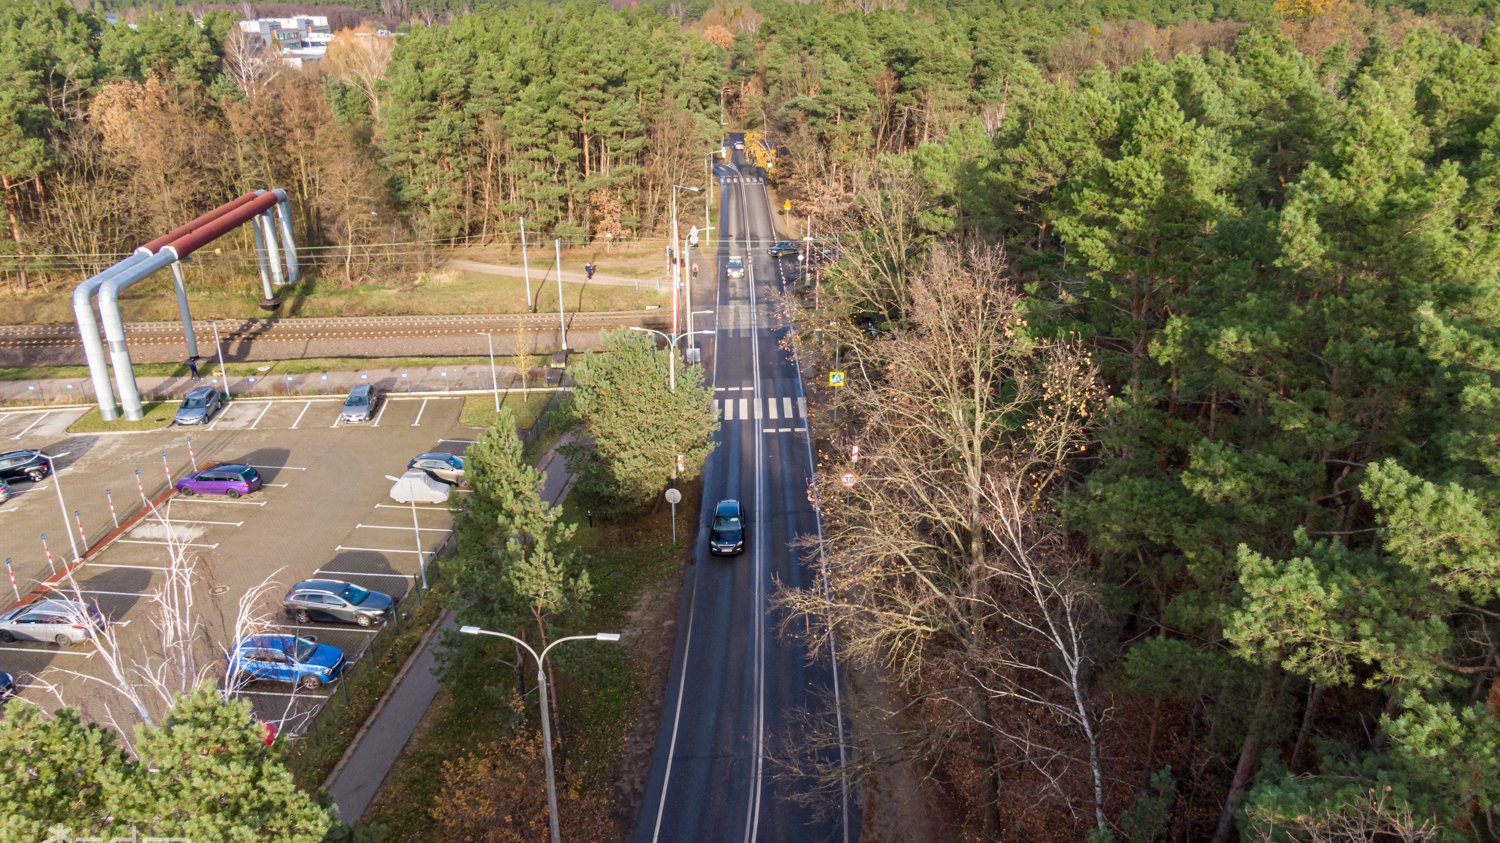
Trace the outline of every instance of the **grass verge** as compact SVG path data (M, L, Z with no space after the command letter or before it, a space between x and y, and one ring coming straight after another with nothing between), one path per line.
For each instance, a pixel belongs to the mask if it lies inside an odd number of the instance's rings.
M641 603L661 603L661 592L675 593L681 550L670 541L670 516L665 507L628 522L588 524L587 512L570 501L564 505L563 518L579 525L574 546L585 555L594 592L589 612L572 626L578 631L617 631L625 635L620 645L586 642L560 646L548 660L555 665L560 722L557 726L569 785L597 791L625 823L634 815L635 805L618 804L617 771L625 764L649 765L650 744L641 759L622 758L626 735L638 718L641 704L662 678L660 646L641 646L641 637L671 633L661 622L635 623ZM465 659L454 664L455 674L442 687L403 754L388 775L365 816L388 829L390 843L428 841L432 832L427 810L441 795L443 761L459 758L480 745L497 740L505 732L505 701L516 683L512 664L496 659ZM685 490L689 505L699 499L695 490Z
M510 411L516 420L517 426L523 430L532 426L541 410L553 394L548 392L513 393L501 393L501 407ZM465 403L460 415L460 424L472 427L488 429L495 421L494 394L470 394L465 397Z
M173 422L177 405L176 401L156 401L143 403L144 417L138 421L126 421L122 419L108 422L103 420L97 408L91 409L71 425L67 431L71 433L86 433L159 430L168 426Z

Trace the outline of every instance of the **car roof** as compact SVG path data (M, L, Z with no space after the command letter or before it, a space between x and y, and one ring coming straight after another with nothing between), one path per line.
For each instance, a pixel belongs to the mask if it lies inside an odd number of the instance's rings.
M428 452L419 454L412 458L413 460L430 459L447 459L456 458L456 455L451 454L444 452Z
M33 456L37 455L39 452L33 449L19 449L17 450L0 453L0 459L22 455Z
M261 633L242 637L235 646L239 648L248 646L253 647L285 647L299 637L291 634Z
M726 499L719 502L715 508L715 515L721 515L738 514L740 510L740 505L738 501L734 499Z
M20 607L20 610L28 612L33 610L70 612L85 611L90 608L88 604L78 601L56 598L48 598Z
M199 386L187 392L184 397L189 398L196 396L206 396L214 392L216 388L209 386Z
M342 581L325 579L312 579L299 582L293 586L293 590L315 590L338 591L351 584Z
M351 397L357 395L368 394L372 388L372 384L362 383L356 385L351 389L349 394Z

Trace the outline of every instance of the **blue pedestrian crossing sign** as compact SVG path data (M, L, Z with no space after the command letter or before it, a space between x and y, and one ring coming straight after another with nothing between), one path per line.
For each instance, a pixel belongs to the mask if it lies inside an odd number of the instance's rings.
M845 371L830 371L828 380L830 387L842 387L845 382Z

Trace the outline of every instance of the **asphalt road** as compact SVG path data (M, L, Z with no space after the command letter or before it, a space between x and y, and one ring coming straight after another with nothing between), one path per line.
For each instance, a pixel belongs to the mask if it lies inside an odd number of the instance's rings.
M792 547L798 537L817 534L818 524L807 498L812 456L798 371L778 343L786 329L774 319L769 294L780 287L780 275L765 247L777 238L762 177L736 152L733 163L715 167L723 192L720 213L730 235L720 241L713 317L701 316L697 328L717 327L703 357L723 418L718 445L704 470L704 506L693 537L695 563L685 578L673 662L652 768L634 837L634 841L846 841L858 838L858 820L848 794L819 811L792 798L809 784L786 776L767 756L785 755L808 711L824 711L840 697L835 675L825 663L808 664L801 642L780 637L769 602L777 582L799 587L814 582L810 569L817 561ZM711 503L728 497L740 500L748 513L749 537L744 554L727 558L709 556L707 545ZM730 254L747 258L746 278L726 279L723 266ZM711 290L705 289L694 306L702 309Z

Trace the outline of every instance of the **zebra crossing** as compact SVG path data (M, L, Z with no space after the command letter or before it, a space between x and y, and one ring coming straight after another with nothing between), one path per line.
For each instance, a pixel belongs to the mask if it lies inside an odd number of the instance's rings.
M726 183L734 183L757 184L766 182L763 177L749 176L730 176L720 179Z
M728 394L724 397L716 397L715 401L721 421L760 421L788 423L807 419L805 398L800 396L793 397L788 395L763 397L753 394L753 387L720 387L716 392ZM790 427L767 426L766 432L805 432L805 423Z

